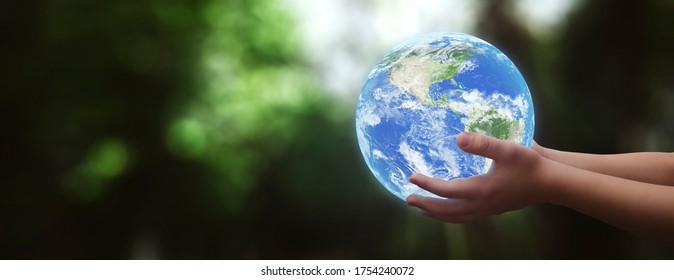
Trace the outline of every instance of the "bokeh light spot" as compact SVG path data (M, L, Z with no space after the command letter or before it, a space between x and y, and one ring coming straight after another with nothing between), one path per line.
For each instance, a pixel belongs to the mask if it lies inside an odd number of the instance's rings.
M207 145L207 139L202 124L196 120L192 119L179 119L172 124L169 129L167 139L166 139L169 150L180 156L191 158L198 157L202 155L206 149Z
M67 198L76 203L88 203L95 200L104 194L105 188L110 180L120 175L127 168L129 155L128 148L126 144L120 140L111 138L99 141L91 148L84 162L76 166L64 175L63 181L64 191Z
M86 167L89 171L93 175L109 179L118 176L124 169L127 163L127 159L128 155L126 146L121 141L114 139L107 139L98 143L90 153L86 165Z

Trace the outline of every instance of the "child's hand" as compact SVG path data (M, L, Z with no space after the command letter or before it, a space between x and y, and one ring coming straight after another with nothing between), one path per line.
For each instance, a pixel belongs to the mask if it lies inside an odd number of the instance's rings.
M674 244L674 157L673 153L639 153L608 155L595 155L558 151L541 147L534 143L531 149L510 142L499 140L478 134L465 132L456 137L457 145L466 152L494 159L492 169L486 174L469 178L446 181L415 174L410 177L411 182L444 198L427 198L411 194L407 199L408 204L420 208L423 215L447 222L462 223L488 216L522 208L532 204L545 202L567 207L631 232L647 235Z
M422 188L447 199L429 198L411 194L406 200L409 205L420 208L423 215L447 222L460 223L471 221L490 215L497 214L522 208L532 204L543 202L544 190L539 188L543 170L541 166L548 160L536 151L511 142L496 139L476 133L464 132L457 136L456 140L459 147L466 152L490 158L494 161L491 170L486 174L464 179L457 179L449 181L428 177L421 174L415 174L410 177L410 181Z

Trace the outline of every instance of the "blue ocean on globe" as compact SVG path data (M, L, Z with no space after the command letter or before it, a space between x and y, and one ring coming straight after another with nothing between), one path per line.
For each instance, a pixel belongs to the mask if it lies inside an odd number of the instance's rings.
M404 200L410 194L436 196L409 182L408 178L415 172L446 180L469 177L486 173L491 168L492 160L466 153L457 147L455 137L463 131L471 131L514 142L529 147L532 143L534 127L534 110L530 92L522 75L510 59L494 46L474 36L458 33L445 33L424 34L405 41L388 52L372 69L360 93L356 113L356 131L360 149L369 168L380 183L389 191Z

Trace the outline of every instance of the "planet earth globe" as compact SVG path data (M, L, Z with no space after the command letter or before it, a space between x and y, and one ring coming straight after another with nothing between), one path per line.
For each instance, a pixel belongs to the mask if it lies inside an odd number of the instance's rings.
M389 191L404 200L411 194L434 197L435 195L409 182L409 176L418 173L446 180L469 177L484 174L490 170L492 160L467 153L457 147L455 137L463 131L475 132L531 147L534 128L534 110L530 93L526 83L518 69L508 57L494 46L476 37L467 34L442 32L426 34L409 39L390 50L372 69L360 93L356 110L356 129L359 146L367 165L379 182Z

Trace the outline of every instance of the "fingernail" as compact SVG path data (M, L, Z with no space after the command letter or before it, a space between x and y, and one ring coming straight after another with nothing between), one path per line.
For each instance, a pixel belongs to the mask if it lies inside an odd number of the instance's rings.
M456 138L456 142L458 146L462 148L467 147L469 143L471 140L472 135L471 134L466 132L461 132Z
M414 179L415 180L414 178L419 176L417 174L419 173L414 173L416 174L412 174L408 179L411 183Z

